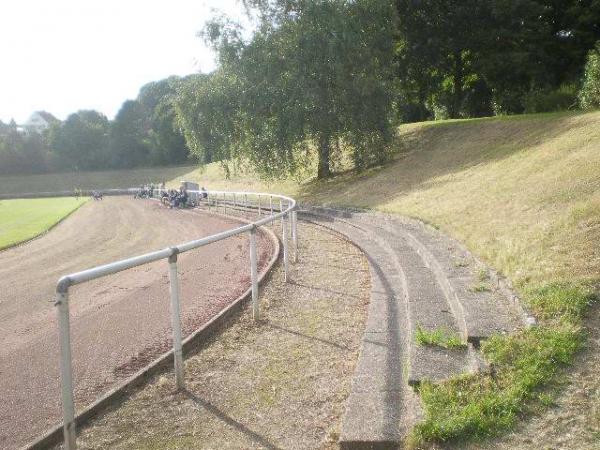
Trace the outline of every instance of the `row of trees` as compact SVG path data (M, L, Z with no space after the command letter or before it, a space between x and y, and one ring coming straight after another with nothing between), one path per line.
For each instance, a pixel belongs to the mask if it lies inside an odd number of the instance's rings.
M423 120L435 117L467 117L542 111L576 106L576 98L587 54L600 38L600 0L395 0L397 12L398 78L400 85L401 117L405 120Z
M300 172L315 159L318 178L328 177L340 156L350 154L357 169L385 161L394 123L411 121L548 111L576 107L586 55L600 37L600 0L245 0L245 5L258 24L254 34L247 40L238 25L222 18L209 23L202 35L219 55L219 68L215 73L188 81L175 102L190 150L203 162L215 160L247 162L266 177Z
M174 101L181 78L171 77L164 80L150 83L142 87L136 100L126 100L112 122L102 113L92 110L82 110L68 116L65 121L53 123L43 134L20 132L14 122L8 125L0 123L0 174L33 173L61 170L82 170L124 168L153 165L171 165L185 163L190 155L181 128L177 125Z
M398 122L548 111L583 106L600 106L598 56L592 49L600 37L600 0L242 0L254 24L251 35L225 17L214 18L200 34L218 55L218 67L213 73L193 75L183 78L173 77L143 86L137 99L126 101L112 123L95 111L81 111L53 126L41 141L35 136L0 139L0 173L8 162L22 170L14 155L19 153L24 161L31 161L38 145L46 145L39 152L47 168L78 169L123 168L154 164L177 164L193 157L203 164L222 160L226 169L232 164L248 164L265 177L285 176L310 170L320 178L328 177L346 155L358 170L382 162L387 159L394 128Z

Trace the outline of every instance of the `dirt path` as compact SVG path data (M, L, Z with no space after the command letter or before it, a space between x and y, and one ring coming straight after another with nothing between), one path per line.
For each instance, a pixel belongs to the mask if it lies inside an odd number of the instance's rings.
M280 449L300 449L337 448L340 422L358 355L370 294L370 277L366 257L351 244L317 227L300 222L299 227L300 261L292 266L291 283L283 283L280 266L261 290L262 321L254 324L249 313L245 312L214 340L197 354L186 359L187 392L175 393L172 372L153 378L148 385L118 407L93 420L91 426L82 430L78 443L81 449Z
M14 448L24 444L60 421L60 393L55 309L52 302L56 280L64 274L212 234L234 227L238 222L191 211L167 210L156 202L121 198L108 198L101 202L90 202L44 237L0 253L0 275L2 291L0 300L0 448ZM170 327L169 320L167 263L157 263L114 275L76 287L72 291L71 306L75 393L78 408L83 407L116 382L134 372L169 346ZM186 334L208 319L243 292L249 285L247 236L238 236L180 256L180 276L182 291L182 318ZM269 239L259 234L259 260L263 268L272 251Z

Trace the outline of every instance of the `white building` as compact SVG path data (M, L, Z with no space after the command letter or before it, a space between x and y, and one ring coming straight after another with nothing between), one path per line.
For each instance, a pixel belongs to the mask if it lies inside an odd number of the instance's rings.
M30 117L21 127L25 131L31 133L36 133L40 134L49 128L52 123L59 122L52 114L44 111L35 111Z

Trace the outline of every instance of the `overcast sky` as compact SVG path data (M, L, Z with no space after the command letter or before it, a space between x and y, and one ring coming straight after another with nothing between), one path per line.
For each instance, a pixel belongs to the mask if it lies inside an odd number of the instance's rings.
M161 79L173 74L184 75L199 71L208 72L214 68L214 57L196 35L215 8L229 15L242 16L242 9L236 0L6 0L0 6L0 120L7 122L12 118L21 124L34 110L46 110L61 119L80 109L97 109L112 119L125 99L136 97L140 87L147 82Z

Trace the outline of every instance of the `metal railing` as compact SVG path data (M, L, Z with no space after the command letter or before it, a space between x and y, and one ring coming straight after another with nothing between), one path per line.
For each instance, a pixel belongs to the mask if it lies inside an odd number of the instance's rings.
M256 236L256 228L281 219L284 267L284 278L287 283L289 267L288 222L291 222L294 259L297 260L297 228L296 203L294 199L281 195L262 193L215 191L189 191L188 193L205 203L209 209L222 210L225 215L228 207L233 210L241 209L256 214L258 220L234 229L146 254L103 265L61 277L57 284L55 306L57 306L60 347L60 365L63 413L63 429L65 448L71 450L76 449L76 430L72 367L69 302L69 287L164 259L168 260L169 272L174 362L177 389L185 388L182 346L182 337L179 298L180 293L177 271L177 262L179 254L244 233L249 233L251 283L253 318L258 321L259 311ZM273 209L273 199L279 200L279 212ZM267 200L269 207L265 209Z

